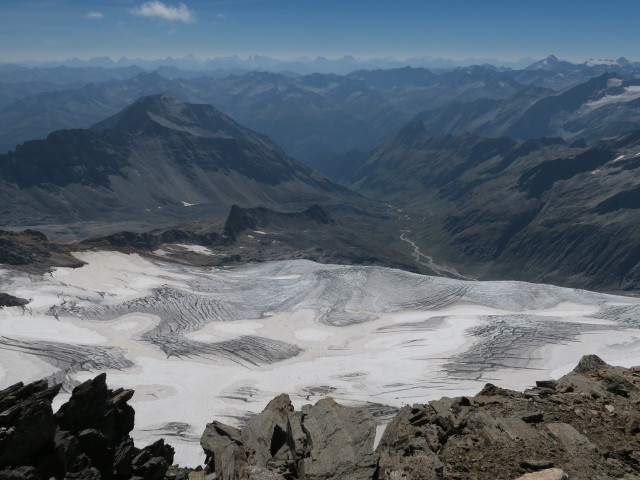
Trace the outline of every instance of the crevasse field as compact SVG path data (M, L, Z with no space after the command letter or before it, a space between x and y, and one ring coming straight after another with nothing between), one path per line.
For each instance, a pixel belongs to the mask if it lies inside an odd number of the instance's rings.
M88 264L78 269L59 268L43 277L9 270L0 271L2 290L31 301L26 307L0 308L0 388L45 377L64 383L67 391L56 399L57 406L67 399L72 386L106 370L110 387L135 388L136 427L133 435L140 446L165 436L176 449L176 461L185 467L201 464L204 457L198 442L206 423L214 419L236 426L262 409L271 398L285 391L298 407L329 395L345 404L368 405L383 420L392 408L446 396L475 394L487 381L515 389L527 388L537 379L556 377L569 371L583 354L594 353L615 364L630 366L640 363L640 299L520 282L471 282L423 276L386 268L324 265L302 260L266 263L227 269L205 269L149 260L139 256L110 252L92 252L77 255Z

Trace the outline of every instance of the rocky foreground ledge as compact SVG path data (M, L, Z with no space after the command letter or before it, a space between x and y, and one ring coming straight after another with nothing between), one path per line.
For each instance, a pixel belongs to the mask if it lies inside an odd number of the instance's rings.
M227 480L450 479L640 479L640 368L613 367L593 355L583 357L574 371L556 381L538 381L536 387L521 393L487 384L475 397L446 398L402 408L387 428L374 452L376 422L366 409L343 407L329 397L296 412L285 393L271 401L264 411L248 421L242 431L215 421L207 425L200 441L206 455L206 464L193 470L172 465L174 450L162 440L139 450L129 435L134 425L134 409L127 403L134 391L107 389L105 373L76 387L69 401L54 414L50 405L61 386L49 387L45 380L25 385L19 383L0 392L0 479L33 480L56 478L81 479L198 480L218 478Z

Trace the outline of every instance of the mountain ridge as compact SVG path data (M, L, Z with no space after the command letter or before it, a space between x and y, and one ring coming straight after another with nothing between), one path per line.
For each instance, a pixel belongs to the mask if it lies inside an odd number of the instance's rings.
M44 140L26 142L8 154L0 156L0 179L5 185L3 195L7 204L19 207L17 212L7 209L0 213L6 224L29 225L28 217L38 217L38 212L53 217L45 223L53 223L97 219L103 216L117 221L120 216L133 218L140 215L174 220L180 210L188 216L188 209L201 210L207 206L214 212L221 212L234 203L249 206L280 206L284 204L316 203L320 201L357 201L358 196L289 157L274 143L266 137L240 125L211 106L188 104L167 93L152 97L144 97L119 114L95 126L93 130L63 130L52 133ZM173 211L163 216L163 208Z
M348 173L346 182L363 195L380 199L405 210L412 220L407 228L413 241L429 254L453 264L465 275L487 279L510 278L611 291L636 290L640 287L640 263L637 224L639 218L637 170L640 166L640 132L636 131L602 141L592 147L570 144L559 138L516 140L508 137L486 138L470 134L433 136L414 122L407 127L419 135L408 138L403 130L361 157Z

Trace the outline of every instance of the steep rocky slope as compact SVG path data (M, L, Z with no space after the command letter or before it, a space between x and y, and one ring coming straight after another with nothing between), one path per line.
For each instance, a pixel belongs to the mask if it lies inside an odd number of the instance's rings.
M413 214L408 228L426 252L436 253L451 261L478 267L473 274L488 277L506 277L608 290L635 290L640 284L640 237L637 233L639 176L640 134L636 131L601 142L588 149L584 145L568 144L558 137L524 141L507 138L487 139L468 134L432 137L420 121L414 121L392 138L369 153L347 175L353 187L362 193L407 209Z
M458 99L439 108L421 112L417 117L425 122L427 129L437 135L469 132L479 135L493 137L505 136L522 139L532 139L551 136L561 137L568 141L582 139L591 142L625 133L638 127L640 116L638 107L640 100L640 83L636 77L620 77L612 73L605 73L559 93L537 87L524 89L505 99L482 98L471 102L463 102Z
M94 228L111 224L111 232L123 229L113 225L126 221L150 228L223 213L233 204L271 207L357 202L357 196L289 157L268 138L241 126L211 106L188 104L168 94L142 98L115 116L95 125L92 130L62 130L53 133L45 140L27 142L8 154L0 156L1 218L4 225L19 226L77 224L78 231L90 232Z

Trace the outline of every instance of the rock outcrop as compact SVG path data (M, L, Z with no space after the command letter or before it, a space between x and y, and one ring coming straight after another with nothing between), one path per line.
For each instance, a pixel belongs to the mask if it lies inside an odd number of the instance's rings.
M207 470L226 480L273 479L298 479L313 480L344 479L363 480L375 478L377 470L377 455L373 450L375 435L375 419L366 409L343 407L330 398L326 398L313 405L305 405L299 413L295 411L288 396L283 394L271 401L262 413L248 421L242 432L216 422L208 424L202 437L201 444L207 455Z
M430 479L453 478L478 479L579 479L640 478L640 417L637 409L640 398L640 371L609 366L597 356L584 356L574 371L556 381L538 381L535 387L522 393L504 389L489 384L474 397L444 398L424 404L403 407L386 429L377 450L380 455L380 479Z
M0 307L4 307L23 306L29 303L28 300L17 297L4 293L0 292Z
M75 388L69 401L63 405L55 415L52 410L51 402L60 389L60 384L50 388L44 380L25 385L20 382L0 392L0 479L31 480L57 478L96 480L103 479L114 480L118 479L157 480L164 479L173 461L174 450L162 440L142 449L136 448L129 434L134 425L134 409L126 403L134 395L132 390L111 390L106 387L106 374L101 374L92 380L88 380ZM173 478L186 478L187 472L173 467Z
M12 231L0 230L0 264L21 268L27 271L39 273L50 271L54 267L69 267L73 268L82 266L84 263L71 255L69 246L49 240L42 232L27 229L22 231ZM0 306L15 306L15 303L6 303L0 296Z

